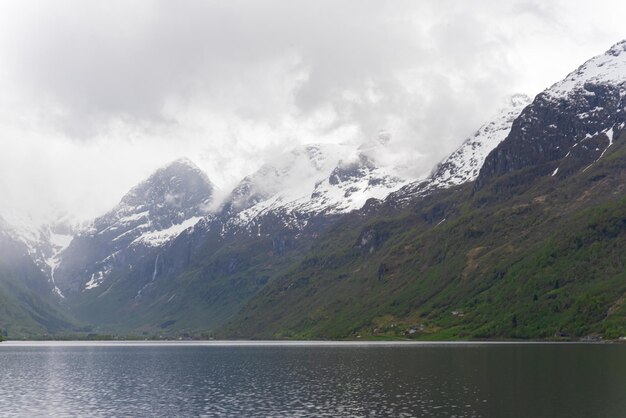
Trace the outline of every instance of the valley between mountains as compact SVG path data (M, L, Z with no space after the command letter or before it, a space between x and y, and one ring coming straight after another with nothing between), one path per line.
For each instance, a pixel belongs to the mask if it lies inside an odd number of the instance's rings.
M73 338L103 336L149 338L356 339L540 339L621 338L626 334L626 47L626 40L586 62L560 81L532 98L518 94L424 178L404 178L401 170L378 159L390 139L385 135L356 147L343 144L313 144L293 149L246 177L223 200L206 174L187 159L173 161L130 190L113 209L85 225L75 225L63 219L33 228L0 219L0 330L6 338Z

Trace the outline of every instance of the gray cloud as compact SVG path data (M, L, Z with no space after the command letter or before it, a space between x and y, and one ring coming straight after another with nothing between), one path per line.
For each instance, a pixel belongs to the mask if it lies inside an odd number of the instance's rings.
M59 105L64 110L57 121L68 133L87 138L102 129L102 123L113 117L133 121L166 122L172 118L163 109L171 100L192 106L197 102L227 109L242 118L258 119L264 123L289 111L299 118L307 117L330 105L342 124L354 122L361 126L378 125L390 114L395 115L413 102L424 102L434 93L424 85L449 88L450 76L469 78L484 69L486 62L502 45L486 41L480 20L473 19L451 2L442 5L442 10L450 8L452 12L433 11L410 1L388 3L367 0L306 2L302 1L225 2L184 0L176 3L165 1L139 1L128 10L119 2L70 1L66 2L43 2L31 18L34 31L25 31L17 41L21 46L17 58L17 69L22 78ZM275 90L283 77L294 77L300 80L287 91ZM411 82L428 91L406 93Z
M48 188L51 200L62 206L77 199L91 202L80 216L90 216L116 202L127 187L170 159L185 154L194 159L225 189L260 165L265 157L294 144L310 142L369 141L383 129L392 135L391 150L404 159L408 175L424 174L498 108L505 96L518 91L533 94L555 81L584 59L607 48L621 37L614 5L575 5L559 0L545 2L482 0L395 1L349 0L179 1L7 0L0 5L0 90L0 146L5 150L0 160L0 191L19 207L33 207L41 196L31 197L33 190ZM36 174L24 172L25 162L16 160L15 155L28 156ZM25 178L16 186L7 178ZM116 171L106 170L114 158ZM580 25L583 16L590 25ZM92 193L95 184L102 193Z

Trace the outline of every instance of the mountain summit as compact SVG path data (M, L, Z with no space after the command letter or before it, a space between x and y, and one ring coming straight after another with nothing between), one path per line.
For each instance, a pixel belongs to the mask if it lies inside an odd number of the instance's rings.
M183 231L198 222L206 213L213 200L215 187L206 175L188 159L179 159L160 169L132 189L123 197L118 205L104 215L94 220L90 227L76 236L68 248L61 255L61 261L55 273L54 280L63 292L88 290L97 287L117 268L128 268L152 248L164 245Z
M285 227L300 229L306 226L310 218L337 215L360 209L369 198L383 198L407 182L394 175L392 170L377 165L375 161L366 154L369 150L358 149L345 145L319 144L310 144L289 151L278 159L279 164L267 164L251 175L244 178L231 194L224 207L228 218L224 222L226 231L246 228L257 233L263 228L263 217L269 216L282 218ZM385 147L384 143L378 142L376 146Z
M32 273L32 290L40 286L56 304L60 301L92 331L133 335L197 335L236 338L328 338L387 337L531 338L578 337L595 333L614 337L626 334L624 296L624 244L626 240L624 193L626 181L626 42L620 42L532 99L513 95L507 106L469 137L425 179L401 179L385 154L394 143L386 133L362 146L342 144L303 145L276 156L240 182L219 208L209 214L207 207L215 208L213 183L188 159L177 160L162 168L128 192L115 207L75 235L69 246L52 257L50 285L31 261L4 270L9 280L17 270ZM32 253L20 240L4 239L6 252Z
M581 91L590 91L585 86L589 84L593 85L608 84L613 85L620 88L622 92L626 91L626 39L613 46L603 54L594 57L586 62L568 75L562 80L556 83L549 88L544 93L555 98L565 98Z
M413 183L390 195L383 205L373 205L356 216L344 216L314 242L301 260L274 277L220 332L225 338L311 338L546 339L622 339L626 334L626 153L626 43L622 41L535 97L531 104L513 103L519 116L503 117L503 129L491 129L490 123L479 129L475 138L493 138L492 149L473 146L474 138L470 138L424 182ZM481 158L488 153L477 176Z
M199 207L209 205L212 201L215 188L205 173L187 158L181 158L158 170L147 179L130 190L122 199L120 203L111 213L126 216L139 213L148 210L152 223L162 221L166 222L162 225L157 225L157 228L165 228L188 218L191 213L197 211Z
M509 97L508 103L499 110L496 115L483 124L476 132L462 143L457 150L437 165L428 178L408 184L398 191L389 195L387 200L395 205L403 205L418 196L422 196L437 190L453 187L476 180L487 156L494 149L506 138L510 131L513 123L523 110L532 100L524 94L516 94Z
M433 187L444 188L462 184L476 179L487 155L503 141L510 131L513 122L531 101L527 95L517 94L510 97L508 105L502 108L497 115L488 122L484 124L452 154L437 166L431 176L431 183Z
M514 122L506 139L486 159L476 183L476 190L480 190L495 177L517 170L527 169L526 177L531 177L551 174L562 178L585 169L602 158L626 125L626 40L611 47L608 51L589 60L565 78L539 94Z

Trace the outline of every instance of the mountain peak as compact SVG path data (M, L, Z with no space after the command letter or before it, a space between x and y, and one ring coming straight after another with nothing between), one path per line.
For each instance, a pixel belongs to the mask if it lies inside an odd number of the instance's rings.
M181 157L177 159L164 166L165 169L172 167L186 168L194 170L199 170L201 171L197 165L190 159L187 157Z
M467 138L459 148L445 160L437 166L431 176L431 183L438 188L443 188L461 184L476 179L487 156L497 145L505 139L510 131L513 122L531 101L530 97L524 94L514 94L508 98L508 105L501 108L495 117L481 126L471 137Z
M193 161L186 157L181 157L163 166L155 171L149 178L157 178L172 175L183 175L186 173L203 179L203 181L210 184L214 187L205 172L198 167Z
M206 174L187 158L178 159L159 169L128 192L117 206L106 214L94 220L91 228L78 235L69 247L63 251L59 268L54 273L54 279L59 281L64 293L95 289L117 269L125 270L130 266L122 261L128 257L137 259L150 253L152 249L163 246L194 225L207 214L209 206L212 202L215 188Z
M276 156L270 161L261 166L257 171L245 177L232 192L225 205L229 209L242 210L273 197L278 198L284 202L310 196L318 182L322 181L339 162L342 156L346 155L349 151L345 146L332 144L306 144L292 149Z
M626 39L612 46L612 47L604 53L594 57L589 60L572 72L564 79L556 83L543 93L555 98L563 98L568 96L573 92L583 89L587 83L598 84L605 84L624 85L626 82L626 52Z
M485 161L475 186L475 190L480 190L493 178L512 171L533 167L532 176L551 175L561 179L588 168L602 158L626 125L626 117L623 111L626 99L626 41L621 41L603 54L591 58L566 77L538 95L530 105L526 107L513 124L509 135Z
M156 171L145 180L129 191L122 199L121 203L126 205L135 206L149 204L149 205L184 206L185 201L188 205L195 205L202 201L208 200L212 198L215 187L206 174L201 170L190 160L185 157L174 161Z

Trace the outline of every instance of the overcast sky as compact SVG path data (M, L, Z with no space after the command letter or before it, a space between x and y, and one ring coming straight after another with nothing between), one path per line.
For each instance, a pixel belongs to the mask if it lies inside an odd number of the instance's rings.
M38 219L53 210L66 210L81 218L94 217L114 205L129 188L163 164L183 155L192 159L225 191L254 169L269 155L303 142L366 142L386 130L391 136L390 148L410 161L410 175L420 176L428 171L501 106L507 95L519 92L535 95L588 59L626 37L623 21L626 3L618 1L414 0L207 1L79 0L1 0L0 9L0 212L29 212Z

